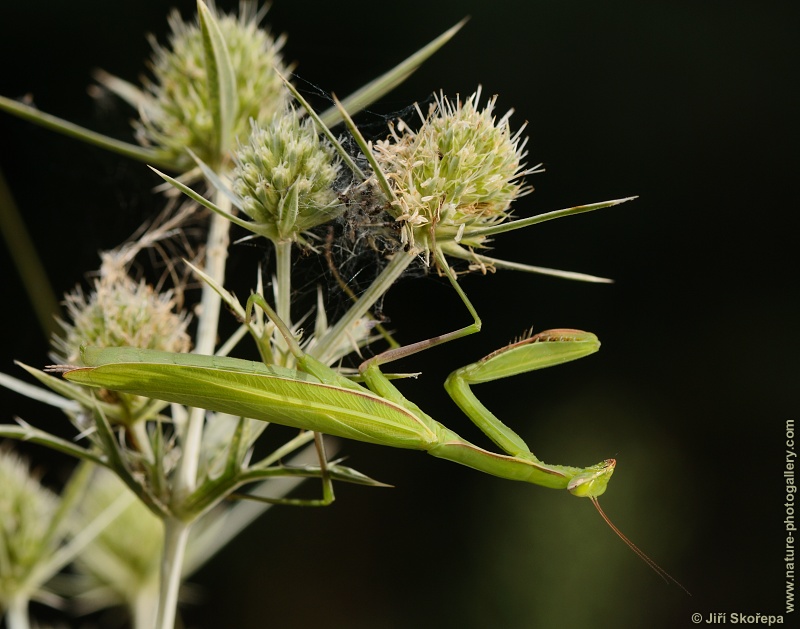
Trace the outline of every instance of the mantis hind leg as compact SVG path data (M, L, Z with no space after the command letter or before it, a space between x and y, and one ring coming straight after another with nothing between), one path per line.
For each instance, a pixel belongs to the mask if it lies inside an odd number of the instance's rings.
M443 271L454 289L473 318L473 323L448 333L400 347L393 347L363 362L359 367L359 371L369 389L375 393L409 410L432 425L437 423L426 415L419 407L408 400L400 392L381 371L379 366L406 357L447 342L479 332L482 325L481 319L468 297L459 284L455 275L441 252L437 250L435 254L437 263Z
M363 375L369 365L378 365L388 363L412 355L429 348L479 332L482 326L482 322L475 308L459 284L453 271L440 251L436 249L435 258L438 266L444 273L473 319L473 323L453 331L407 345L389 349L367 360L358 368Z
M249 494L233 494L232 497L237 498L277 505L292 506L308 506L313 507L324 506L328 506L334 502L335 498L333 483L328 466L327 456L325 452L324 442L321 433L314 432L314 436L315 446L317 453L320 466L320 477L322 484L322 498L316 499L272 498L264 496Z

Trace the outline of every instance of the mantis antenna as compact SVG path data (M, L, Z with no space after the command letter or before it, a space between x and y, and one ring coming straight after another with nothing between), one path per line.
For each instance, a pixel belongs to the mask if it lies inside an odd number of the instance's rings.
M609 518L599 504L597 497L591 497L591 501L594 505L600 515L606 523L619 538L642 560L667 583L672 582L684 591L687 595L692 596L686 587L685 587L645 553L625 535L621 532L615 524Z

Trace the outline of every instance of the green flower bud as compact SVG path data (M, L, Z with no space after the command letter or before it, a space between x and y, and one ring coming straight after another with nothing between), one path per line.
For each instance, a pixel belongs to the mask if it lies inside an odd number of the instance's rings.
M141 112L141 120L137 124L138 139L143 145L159 147L177 164L187 169L195 166L185 149L190 149L206 163L215 164L219 158L209 94L207 69L201 29L198 23L183 22L176 11L168 17L172 32L167 49L152 41L154 53L151 63L154 79L145 85L149 97ZM268 32L258 27L259 15L255 14L254 4L243 4L239 17L219 14L211 7L226 43L235 73L238 98L238 118L232 136L246 135L248 120L267 121L276 111L282 111L288 100L288 93L276 70L285 75L291 70L284 65L280 53L284 38L273 39Z
M521 130L512 134L508 121L511 111L497 121L493 113L496 97L491 98L483 109L479 109L480 88L463 102L459 100L453 103L440 94L417 133L412 133L403 123L401 135L393 131L391 138L376 145L379 163L393 185L399 202L393 209L396 219L405 221L407 226L406 240L429 248L435 241L454 240L473 247L483 246L485 237L470 238L469 231L493 225L508 219L511 201L530 190L522 186L519 178L528 173L523 164L525 140L520 141Z
M247 143L240 145L235 154L236 167L233 174L233 191L239 197L242 210L252 221L251 230L276 242L302 240L298 234L335 218L342 209L333 186L339 171L340 164L334 148L319 136L311 119L301 121L294 110L289 109L272 117L271 121L262 128L256 121L252 121L252 129Z
M38 584L28 582L30 576L38 564L50 558L55 543L50 536L50 528L58 506L58 498L42 486L30 474L27 464L14 454L6 450L0 450L0 537L0 610L7 608L10 601L18 595L29 597L35 592Z

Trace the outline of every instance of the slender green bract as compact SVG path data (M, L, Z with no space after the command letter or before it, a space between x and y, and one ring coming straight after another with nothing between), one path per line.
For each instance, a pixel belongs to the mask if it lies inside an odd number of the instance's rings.
M595 497L603 493L616 463L611 459L586 468L545 464L532 453L521 438L480 403L470 390L471 385L571 361L598 351L600 343L594 334L573 330L552 330L518 341L452 373L446 382L447 391L460 408L504 453L494 453L469 442L435 420L405 398L380 370L377 360L362 365L364 386L347 378L296 348L297 369L290 369L230 358L158 352L131 348L84 348L83 359L87 367L65 371L64 377L73 382L231 414L385 446L422 450L495 476L571 491L574 496Z

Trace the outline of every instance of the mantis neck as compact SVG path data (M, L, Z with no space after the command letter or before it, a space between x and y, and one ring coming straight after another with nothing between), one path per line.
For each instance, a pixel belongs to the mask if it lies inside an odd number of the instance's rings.
M514 456L490 452L463 439L452 431L441 426L441 434L438 443L428 450L431 455L467 466L491 475L511 480L526 482L557 489L566 489L571 479L579 474L585 473L586 469L568 466L550 465L539 460L531 453L520 453Z

